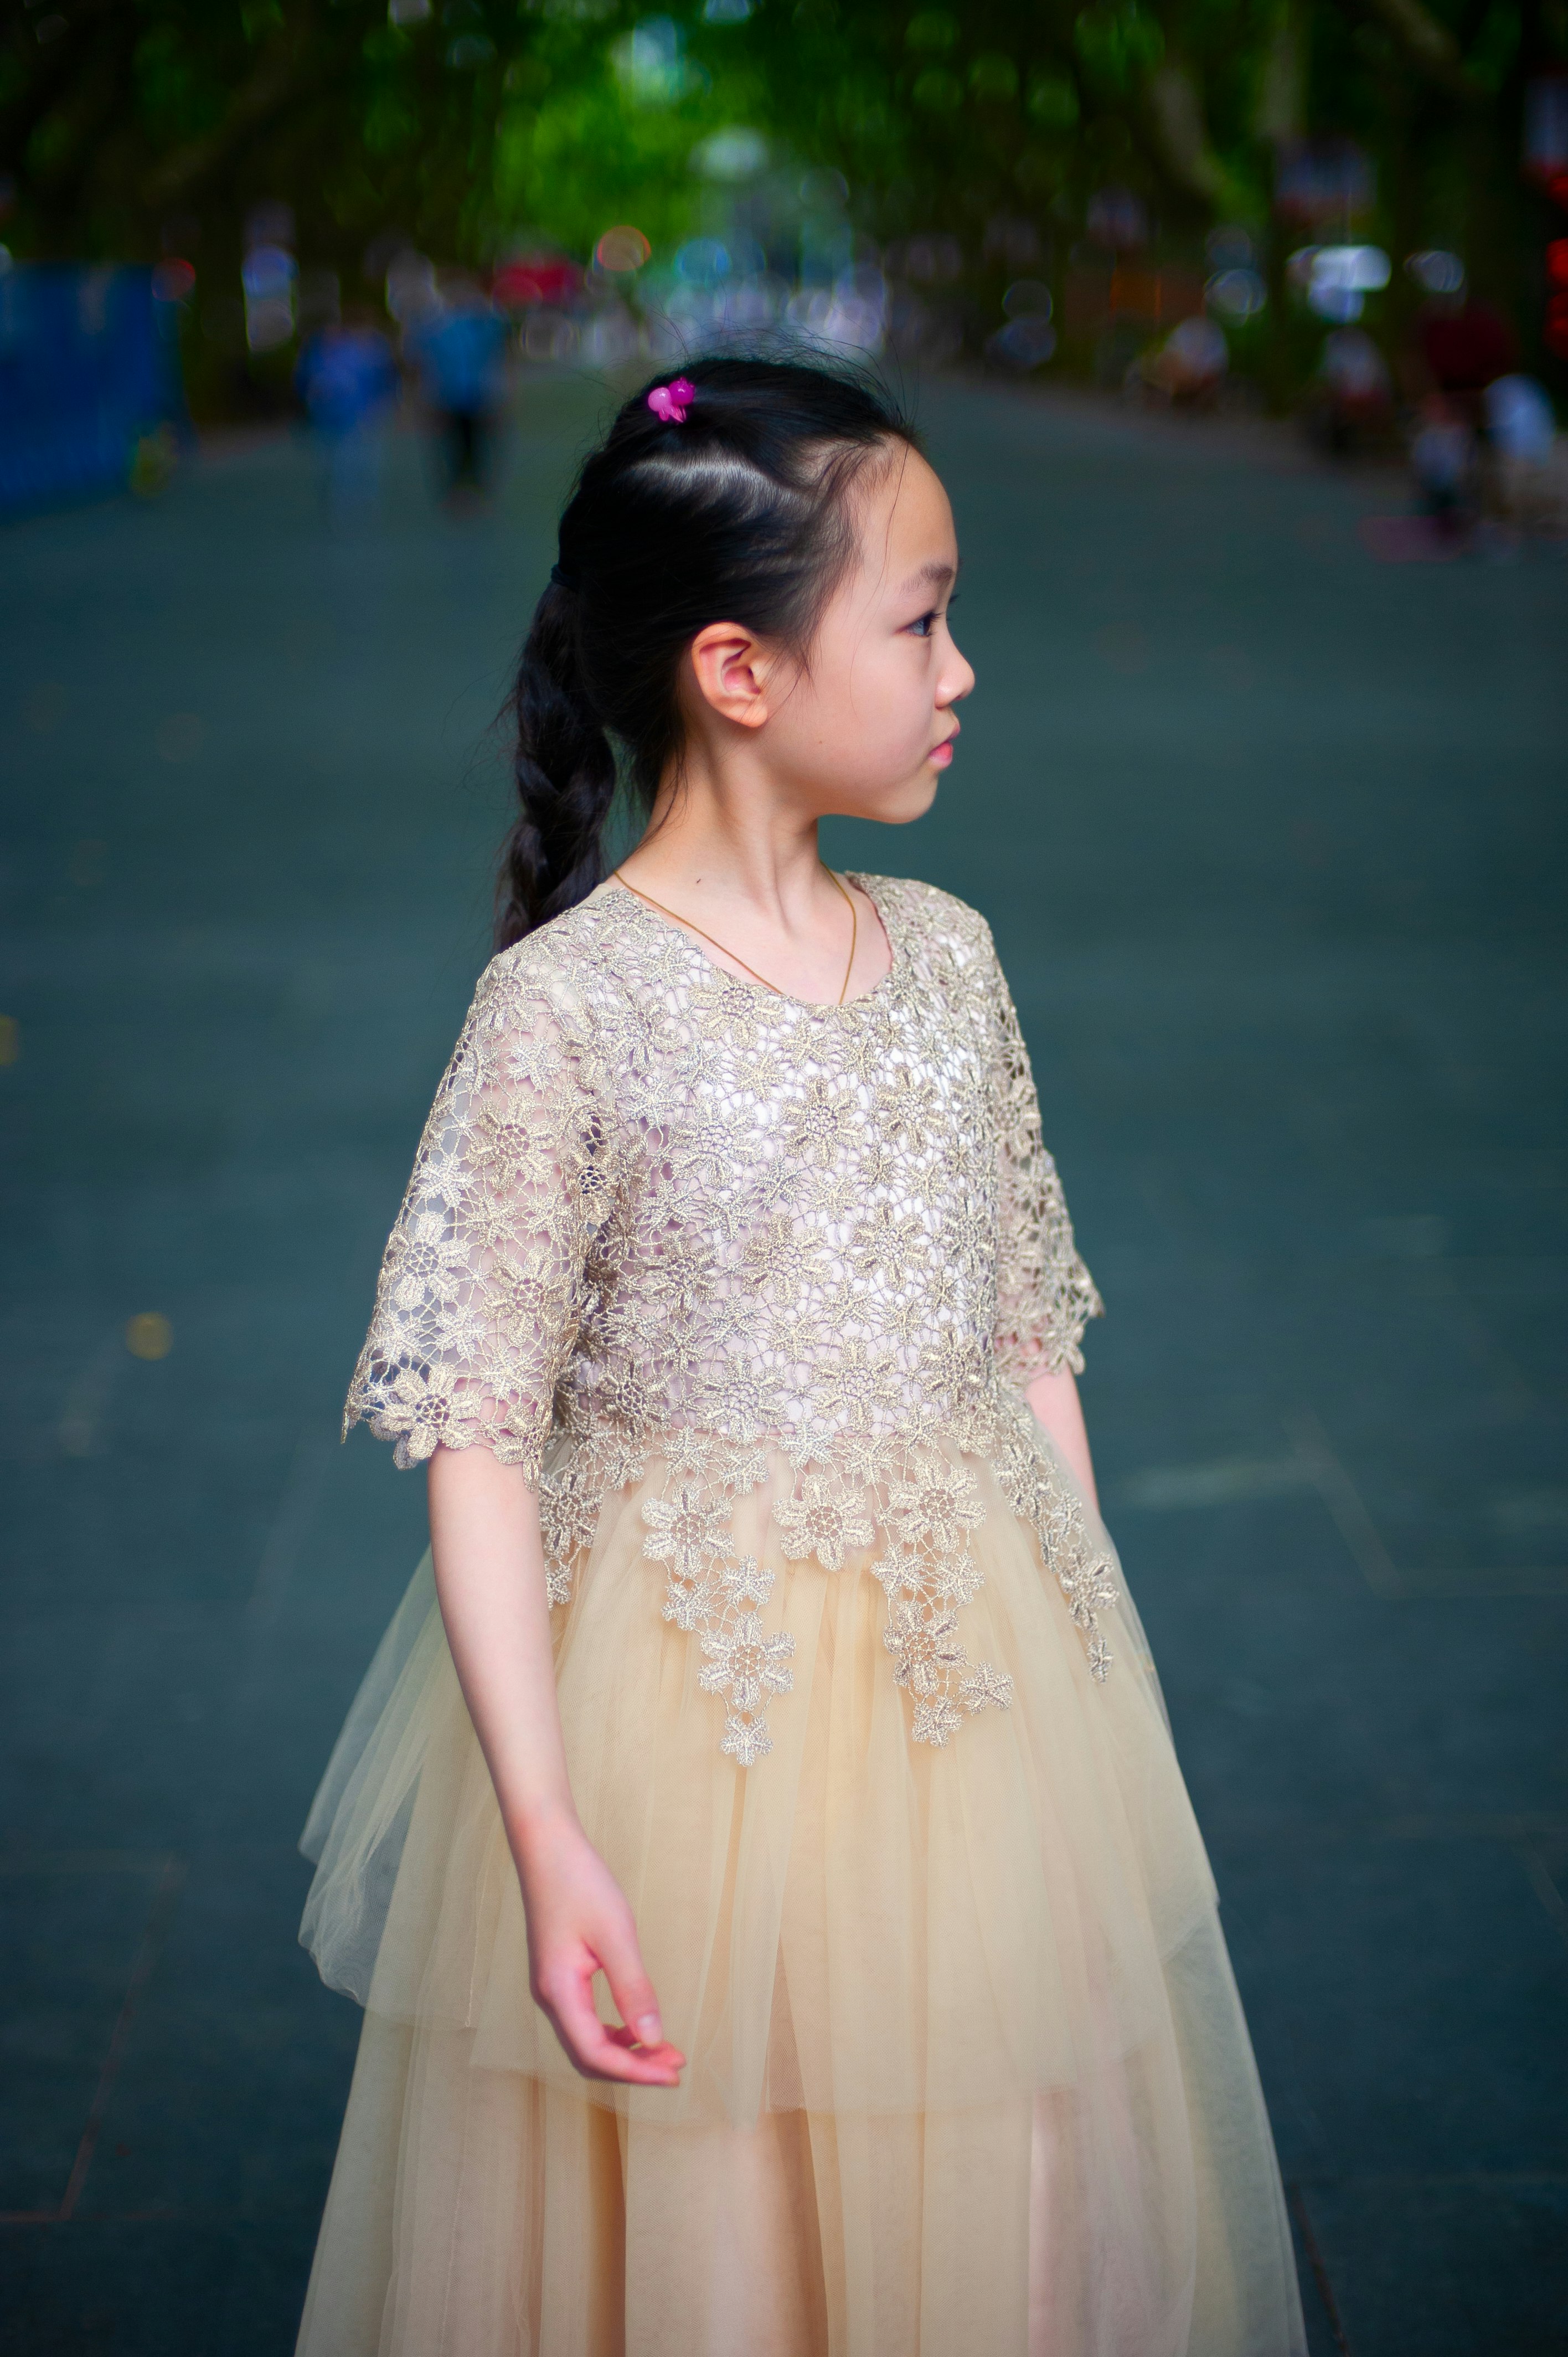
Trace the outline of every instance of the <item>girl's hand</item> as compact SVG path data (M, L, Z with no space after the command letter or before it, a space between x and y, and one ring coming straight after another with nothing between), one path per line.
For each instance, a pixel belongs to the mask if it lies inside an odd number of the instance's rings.
M655 1994L643 1965L630 1908L615 1879L574 1818L552 1815L525 1826L513 1839L527 1920L532 1995L549 2018L568 2058L584 2077L655 2086L677 2087L685 2057L664 2039ZM602 1969L625 2027L606 2026L596 2015L591 1984Z
M429 1496L436 1586L454 1662L510 1835L526 1912L532 1993L576 2070L590 2078L675 2088L686 2059L662 2038L656 1996L643 1966L631 1911L615 1879L587 1840L573 1807L556 1695L546 1572L535 1496L518 1467L501 1465L487 1448L437 1448L430 1462ZM606 2027L593 2002L593 1977L602 1969L626 2027Z

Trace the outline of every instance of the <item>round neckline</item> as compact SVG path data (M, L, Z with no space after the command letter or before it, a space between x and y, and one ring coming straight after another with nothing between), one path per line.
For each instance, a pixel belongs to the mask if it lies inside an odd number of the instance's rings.
M615 892L643 920L681 941L708 977L714 980L814 1017L845 1017L880 998L893 983L901 967L900 947L896 930L884 905L862 872L846 869L843 878L863 892L875 912L889 951L889 967L870 989L844 1001L808 1001L721 966L695 937L672 917L667 917L614 876L605 878L591 897Z

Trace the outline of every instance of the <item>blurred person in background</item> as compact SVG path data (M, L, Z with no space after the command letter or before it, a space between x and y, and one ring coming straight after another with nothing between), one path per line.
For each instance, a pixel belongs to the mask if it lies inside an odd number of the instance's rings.
M1554 411L1545 388L1528 375L1513 373L1492 380L1484 393L1486 490L1488 508L1506 524L1527 531L1550 530L1558 522L1562 500Z
M1230 357L1226 336L1216 322L1202 313L1182 319L1163 341L1140 357L1135 365L1137 378L1149 392L1177 407L1208 408L1217 404L1229 372Z
M1395 423L1393 387L1390 369L1373 338L1362 328L1348 325L1336 328L1326 336L1316 374L1308 392L1305 411L1307 429L1323 447L1339 457L1386 442Z
M507 328L482 290L471 278L457 274L441 281L439 302L410 330L408 348L433 424L446 499L458 506L481 500L490 488L495 425L505 403Z
M1424 307L1417 320L1413 374L1416 392L1439 393L1475 429L1483 420L1483 396L1487 384L1518 368L1519 341L1509 323L1494 307L1481 299L1457 291L1453 296L1439 296Z
M1446 393L1433 393L1421 404L1410 447L1410 465L1421 510L1442 537L1452 540L1463 535L1474 519L1477 440L1465 405Z
M323 457L326 502L330 514L340 519L371 510L378 499L386 428L398 392L398 373L391 347L366 307L351 307L341 321L326 324L306 339L296 368L296 388Z
M1151 1657L1101 1516L1075 1374L1098 1295L1077 1250L1012 1000L984 919L929 883L832 872L818 847L824 815L908 824L935 800L975 676L949 630L959 555L948 498L905 419L865 380L800 364L711 358L631 397L581 468L515 687L517 817L500 864L496 943L421 1145L347 1408L427 1475L432 1545L355 1704L311 1815L307 1944L367 2013L296 2357L1305 2357L1289 2225L1248 2034ZM618 868L605 834L628 804L647 830Z

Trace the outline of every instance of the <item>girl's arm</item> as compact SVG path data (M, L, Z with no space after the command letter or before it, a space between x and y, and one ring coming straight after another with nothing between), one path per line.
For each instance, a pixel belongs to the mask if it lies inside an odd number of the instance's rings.
M436 1589L459 1681L494 1783L521 1888L527 1922L532 1990L576 2069L585 2076L675 2087L685 2058L663 2039L656 1996L642 1964L631 1909L577 1821L569 1784L555 1686L545 1568L536 1499L518 1468L503 1466L484 1446L436 1449L428 1468L429 1512ZM607 2028L596 2015L591 1984L602 1968L626 2028Z
M1099 1506L1091 1457L1075 1376L1069 1368L1040 1374L1026 1387L1026 1395L1030 1407L1098 1514Z

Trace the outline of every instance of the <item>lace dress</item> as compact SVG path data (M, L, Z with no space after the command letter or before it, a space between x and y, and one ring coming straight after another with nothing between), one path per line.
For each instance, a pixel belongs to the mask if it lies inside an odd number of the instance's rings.
M691 2059L678 2093L580 2081L530 1999L523 1914L499 1813L422 1566L344 1730L306 1835L318 1866L304 1931L325 1977L364 2002L368 2018L299 2346L307 2357L1291 2357L1305 2346L1273 2147L1197 1835L1141 1633L1109 1543L1022 1396L1037 1372L1073 1365L1099 1297L1077 1253L1013 1006L983 919L929 886L863 877L893 950L884 982L843 1007L807 1006L729 976L683 931L612 883L489 967L426 1126L347 1405L411 1463L479 1442L538 1488L555 1616L558 1696L579 1814L629 1898L668 2033Z

